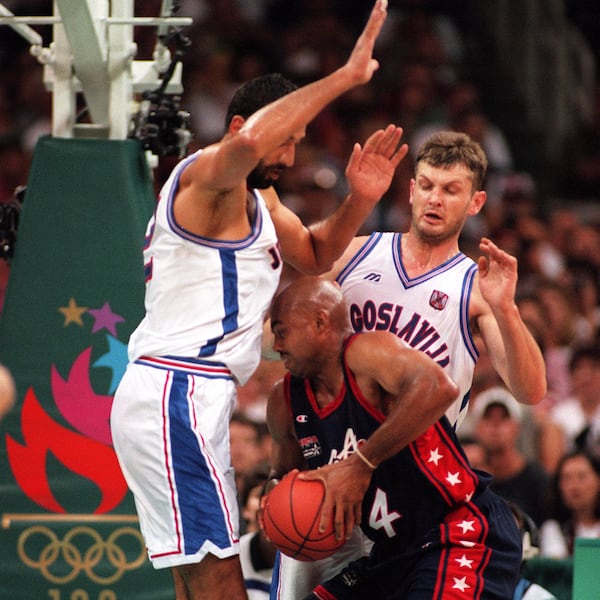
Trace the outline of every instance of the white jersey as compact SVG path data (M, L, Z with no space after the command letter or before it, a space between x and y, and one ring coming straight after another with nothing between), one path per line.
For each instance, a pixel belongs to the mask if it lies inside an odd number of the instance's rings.
M424 352L442 366L457 385L460 391L456 401L451 405L446 414L456 429L466 414L475 364L479 354L472 338L468 315L470 295L477 265L461 252L429 272L414 278L408 276L404 267L401 254L401 233L375 232L352 258L337 277L350 311L351 322L355 331L385 330L390 331L406 342L411 347Z
M259 363L264 319L278 285L282 266L276 233L264 200L258 191L253 191L256 208L251 232L245 239L232 241L218 240L198 236L184 229L175 222L173 207L180 177L185 167L197 158L201 150L181 161L162 188L155 212L148 225L144 251L144 263L146 275L145 317L131 336L129 344L129 360L133 362L142 356L192 358L225 364L241 386L247 381Z

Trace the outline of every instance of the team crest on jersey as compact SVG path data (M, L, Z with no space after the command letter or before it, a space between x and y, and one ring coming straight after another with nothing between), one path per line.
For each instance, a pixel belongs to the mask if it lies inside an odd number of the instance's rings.
M437 290L434 290L431 295L429 301L430 306L437 310L443 310L447 303L448 299L448 295L444 293Z
M307 459L318 457L322 454L322 449L317 436L308 436L300 439L299 442L302 449L303 456Z

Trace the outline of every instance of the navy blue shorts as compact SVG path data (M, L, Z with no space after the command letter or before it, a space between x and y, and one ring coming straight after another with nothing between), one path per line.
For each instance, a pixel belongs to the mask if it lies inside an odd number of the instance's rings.
M370 557L352 563L335 577L318 586L308 598L322 600L357 600L361 599L398 600L511 600L519 577L522 555L520 535L512 512L506 503L490 490L485 490L476 500L457 507L436 530L427 535L420 543L409 548L397 543L392 547L384 547L376 543Z

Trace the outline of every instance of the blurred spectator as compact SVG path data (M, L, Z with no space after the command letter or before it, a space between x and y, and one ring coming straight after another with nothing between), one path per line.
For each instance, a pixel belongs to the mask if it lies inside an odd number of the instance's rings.
M547 367L548 389L548 399L553 404L559 403L569 396L571 391L571 378L569 370L569 363L573 350L580 342L577 329L577 313L575 301L571 290L558 282L547 280L537 282L535 293L541 303L545 333L544 356Z
M229 427L232 465L235 472L236 483L239 493L245 477L258 468L264 468L268 463L270 455L270 437L266 423L256 421L239 412L233 412Z
M600 466L594 458L582 451L577 451L565 455L560 462L553 480L551 502L548 519L540 527L540 553L542 557L562 559L573 555L575 537L600 538Z
M203 40L202 52L194 57L195 64L186 70L184 85L186 92L185 109L189 111L194 137L194 144L199 147L203 147L221 138L225 129L225 118L228 105L239 83L231 80L232 59L233 55L231 49L214 37L207 37Z
M564 160L564 173L560 187L560 194L566 197L597 201L600 195L600 85L597 85L595 94L593 118L590 124L581 127L570 136L565 145Z
M418 62L428 66L432 70L437 88L445 89L456 80L458 71L464 58L464 44L462 36L454 21L441 11L436 9L429 0L405 0L396 6L389 6L390 17L381 42L381 60L385 85L392 85L395 77L402 65Z
M503 174L512 170L514 166L513 156L506 137L498 126L490 122L483 107L479 91L474 83L467 81L455 82L448 92L445 99L445 114L441 120L427 124L415 131L410 143L414 155L424 140L432 134L438 131L450 129L467 133L481 144L488 158L490 174Z
M485 451L485 465L493 477L490 488L503 498L514 503L537 523L541 523L545 516L543 503L550 480L549 474L535 461L530 459L519 449L517 444L523 419L523 408L504 387L494 387L474 397L471 411L475 428L475 436Z
M600 344L593 344L576 349L569 363L569 368L572 387L572 394L551 409L550 415L554 422L561 427L564 433L567 445L567 450L573 450L584 445L587 433L594 421L600 421Z
M521 570L523 571L527 562L539 555L539 529L530 516L523 512L518 506L513 503L509 503L510 507L514 514L522 537L523 559ZM558 600L552 593L535 582L530 580L529 575L526 577L522 575L517 584L512 600Z
M262 532L258 524L258 514L260 499L263 489L268 477L268 469L259 469L248 474L244 479L240 496L241 514L246 523L245 532L240 538L240 558L243 576L248 595L248 600L268 600L275 557L275 549Z

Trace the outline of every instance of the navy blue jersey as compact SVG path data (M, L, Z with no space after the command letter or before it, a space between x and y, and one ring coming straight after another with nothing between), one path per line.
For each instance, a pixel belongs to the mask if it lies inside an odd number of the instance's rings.
M443 417L412 443L396 455L382 463L373 473L370 485L363 502L361 526L366 535L383 546L402 540L403 547L419 541L434 527L438 528L445 516L472 499L488 484L487 478L472 469L464 455L448 419ZM324 408L319 407L308 380L288 375L286 379L286 394L292 414L297 437L308 465L311 469L345 459L371 435L385 419L385 415L373 406L364 398L344 359L344 382L338 397Z

